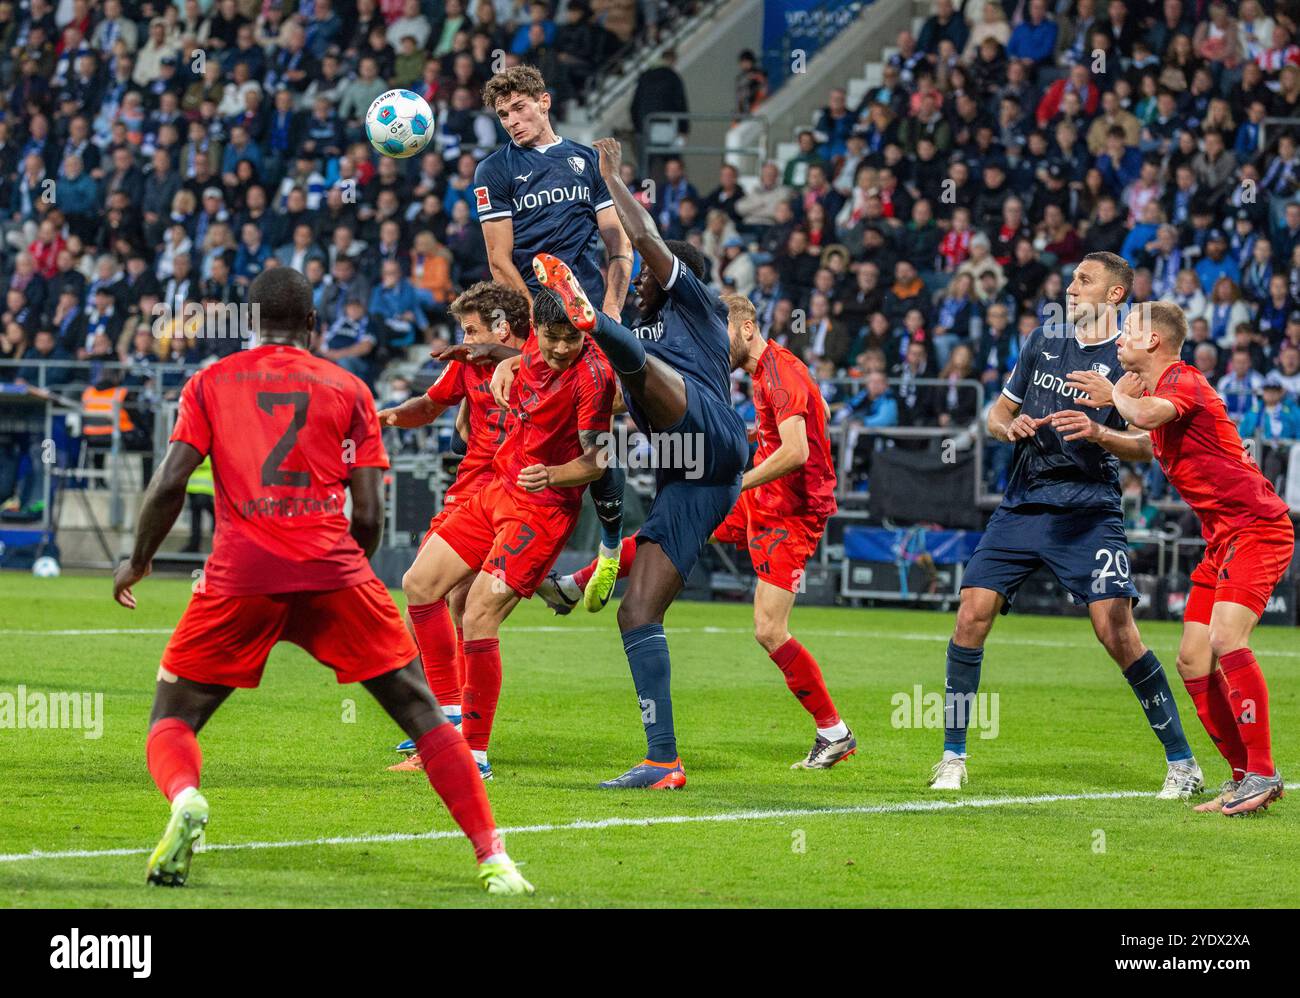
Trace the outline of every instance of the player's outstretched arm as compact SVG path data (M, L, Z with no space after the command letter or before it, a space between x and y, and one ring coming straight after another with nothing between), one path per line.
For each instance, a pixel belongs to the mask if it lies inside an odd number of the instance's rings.
M1087 394L1078 398L1078 404L1091 408L1100 408L1110 405L1132 426L1145 431L1153 430L1177 417L1177 409L1171 401L1153 396L1142 397L1143 385L1139 377L1133 372L1128 372L1113 385L1104 377L1093 371L1075 371L1067 376L1066 383Z
M154 475L143 498L135 535L135 543L130 558L118 566L114 576L114 599L122 605L133 609L136 604L130 588L150 573L153 557L171 529L184 506L187 483L193 471L202 463L204 456L190 444L175 440L170 446L160 466Z
M608 266L605 297L601 310L615 321L619 321L631 279L632 267L632 245L622 225L616 208L606 207L597 212L596 219L598 230L607 252Z
M1152 460L1153 454L1149 433L1143 431L1118 431L1095 421L1081 410L1062 410L1048 416L1051 427L1059 432L1066 443L1085 440L1095 443L1121 460L1143 462Z
M382 537L383 521L383 506L381 488L384 469L376 467L357 467L352 472L349 485L352 496L352 516L350 532L368 559L374 554Z
M435 421L446 408L436 403L427 396L422 394L408 399L396 407L380 410L377 415L381 426L405 429L411 429L427 425Z
M806 422L802 415L790 417L779 424L778 429L781 440L780 446L761 462L745 473L742 479L742 492L773 481L803 466L809 458L809 449Z
M599 155L599 170L609 189L620 224L633 246L642 257L643 265L648 267L662 285L667 285L672 273L674 258L661 237L651 216L629 191L619 175L621 163L621 144L613 138L596 139L594 146Z

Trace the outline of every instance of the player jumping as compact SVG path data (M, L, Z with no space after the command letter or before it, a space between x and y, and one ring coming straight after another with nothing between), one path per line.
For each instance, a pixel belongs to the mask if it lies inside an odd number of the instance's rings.
M308 280L291 268L274 268L255 279L248 295L260 318L259 347L233 355L194 376L185 386L168 453L144 496L132 555L114 573L114 599L129 609L137 605L131 588L148 574L155 554L183 506L188 477L207 455L212 457L217 517L213 554L161 658L146 748L149 772L171 804L171 818L147 865L147 882L181 887L188 877L194 845L208 821L209 805L199 790L202 757L196 735L234 689L258 687L271 648L282 639L297 644L336 673L339 683L361 682L418 747L428 779L475 848L482 885L492 894L533 893L503 849L479 774L464 740L443 714L424 681L418 653L390 596L368 564L382 533L381 477L388 464L369 391L360 379L307 351L316 322ZM344 513L345 490L354 501L351 524Z
M556 135L549 118L551 98L542 75L534 67L520 65L494 75L484 87L483 100L512 140L485 158L475 171L475 202L494 279L533 298L541 287L530 265L535 254L545 251L570 265L582 286L602 301L601 310L617 322L627 295L632 267L631 248L617 217L606 183L599 172L595 150ZM625 471L611 463L589 488L602 530L597 567L583 595L587 609L596 611L608 601L616 581L620 548ZM607 278L600 272L599 247L603 243L608 259Z
M670 690L670 659L663 624L664 614L682 588L709 537L735 504L749 451L743 422L730 404L730 355L724 307L704 283L708 266L701 252L686 242L663 242L647 212L626 188L618 175L622 149L614 139L597 140L600 172L610 190L621 223L644 262L636 283L641 315L637 334L595 310L569 267L550 254L538 254L533 263L540 282L560 296L575 327L590 331L619 375L626 406L638 429L647 436L665 434L693 438L702 457L697 468L656 468L656 495L637 539L637 554L618 614L618 622L638 696L647 743L646 759L601 787L675 789L685 785L685 773L677 751Z
M418 607L435 607L463 581L472 579L463 618L466 681L462 702L462 730L486 778L491 773L486 754L502 681L498 630L520 599L529 598L550 570L576 526L584 487L602 474L604 451L599 438L609 428L614 392L612 371L595 344L569 321L556 297L540 293L533 305L535 331L516 360L521 372L503 406L513 405L518 423L494 454L491 479L434 526L402 581L415 617ZM442 634L429 630L420 640L441 645L444 660L452 656L455 642L445 610L424 618L443 627Z
M452 512L492 480L494 454L515 426L510 407L496 404L489 385L493 367L452 358L428 392L378 414L382 425L408 429L431 424L450 406L467 403L469 414L468 448L458 467L456 479L445 495L443 508L432 520L421 547ZM417 575L412 575L407 590L408 610L430 689L453 725L462 723L462 689L468 685L477 695L486 695L494 702L499 697L500 672L486 676L467 676L464 655L463 614L470 583L468 578L451 590L446 599L431 599ZM518 352L529 336L529 298L512 289L493 282L479 282L457 297L449 309L463 328L463 343L472 346L498 345ZM477 729L469 740L485 780L492 776L486 757L486 736ZM400 771L416 771L423 768L418 754L389 768ZM398 751L414 751L414 744L407 741L398 746Z
M935 790L958 790L966 781L967 729L979 685L984 643L998 614L1007 612L1021 584L1044 564L1076 601L1087 605L1096 637L1123 671L1165 753L1168 771L1158 798L1183 799L1202 790L1202 775L1185 737L1164 670L1153 652L1145 647L1132 617L1132 603L1136 598L1123 522L1118 470L1119 460L1149 461L1152 443L1144 432L1126 432L1123 417L1107 406L1092 417L1078 405L1082 391L1065 383L1070 372L1088 368L1103 379L1119 377L1117 308L1128 299L1133 274L1128 262L1113 253L1089 253L1077 267L1066 295L1069 325L1041 326L1028 337L1003 392L991 408L986 422L991 436L1015 444L1013 463L1005 493L965 571L955 629L947 651L944 750L929 783Z
M1155 456L1169 481L1200 518L1207 551L1192 574L1177 665L1207 733L1229 765L1232 773L1215 798L1195 810L1235 816L1261 810L1283 795L1283 781L1272 759L1268 688L1248 641L1293 555L1295 533L1285 504L1254 462L1245 457L1241 439L1219 395L1198 370L1179 359L1188 325L1180 307L1167 303L1150 303L1134 310L1127 318L1118 354L1126 374L1114 386L1090 371L1078 370L1068 376L1069 383L1090 397L1080 401L1094 407L1111 406L1132 425L1150 432Z
M856 740L835 709L816 660L790 632L789 621L796 593L801 590L807 560L817 551L827 520L837 509L834 492L836 482L826 426L826 407L803 362L784 347L761 337L753 304L740 295L723 295L721 300L727 307L732 367L745 369L753 379L759 440L753 467L743 475L741 498L713 536L714 541L748 547L757 578L754 597L755 638L781 671L791 692L814 720L817 732L810 752L790 768L827 769L856 752ZM551 579L538 591L559 614L568 611L580 591L576 579L595 570L594 562L574 575ZM620 578L635 564L636 538L627 538L619 569Z

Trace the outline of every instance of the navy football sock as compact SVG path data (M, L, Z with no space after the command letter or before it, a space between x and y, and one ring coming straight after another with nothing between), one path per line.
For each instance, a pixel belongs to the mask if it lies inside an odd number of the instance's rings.
M646 352L640 341L633 332L601 312L597 312L597 324L592 334L617 373L624 375L633 374L641 370L646 365Z
M1190 759L1193 755L1183 730L1177 706L1168 683L1164 669L1154 653L1150 650L1126 669L1124 674L1138 699L1148 721L1164 748L1168 762Z
M590 485L589 489L601 527L601 543L604 548L611 551L620 549L622 536L623 504L626 474L623 468L611 464L605 470L602 476Z
M624 632L622 638L639 699L647 742L647 759L654 762L671 762L678 757L673 722L670 688L670 661L667 643L662 623L651 623Z
M975 711L975 698L978 691L983 654L983 648L965 648L950 640L947 650L946 675L944 750L965 755L968 724Z

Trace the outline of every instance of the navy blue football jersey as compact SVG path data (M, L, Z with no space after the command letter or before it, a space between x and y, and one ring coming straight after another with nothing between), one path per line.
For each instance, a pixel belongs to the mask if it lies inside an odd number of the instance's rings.
M1017 441L1003 503L1008 508L1033 504L1069 509L1089 508L1121 511L1119 460L1099 445L1088 441L1065 442L1061 433L1044 423L1033 437ZM1103 343L1081 346L1071 325L1036 328L1026 341L1002 393L1027 415L1037 419L1062 410L1079 409L1106 426L1121 431L1128 426L1113 407L1090 409L1076 404L1080 392L1066 384L1065 377L1077 370L1095 370L1113 383L1123 375L1117 354L1117 337Z
M511 142L493 152L477 166L474 181L475 206L480 223L511 217L513 225L513 261L534 296L540 288L532 268L532 259L539 251L552 254L570 266L589 299L599 308L604 298L604 282L600 268L602 251L596 219L597 212L614 203L599 172L597 151L564 138L551 146L526 148Z
M657 315L642 319L632 329L649 355L659 358L684 376L693 380L716 401L730 407L730 355L726 308L717 296L674 256L673 269L665 286L667 300ZM649 432L642 416L629 395L626 400L630 413L643 432Z

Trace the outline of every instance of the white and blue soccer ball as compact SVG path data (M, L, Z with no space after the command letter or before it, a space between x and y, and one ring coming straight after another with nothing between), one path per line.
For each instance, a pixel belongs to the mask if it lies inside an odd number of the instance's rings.
M419 95L407 89L394 89L386 92L374 100L368 109L365 120L365 133L372 147L385 156L402 159L416 155L426 148L434 132L434 114L428 103Z
M34 562L32 568L32 573L35 577L42 578L51 578L60 576L60 565L56 559L48 555L37 558Z

